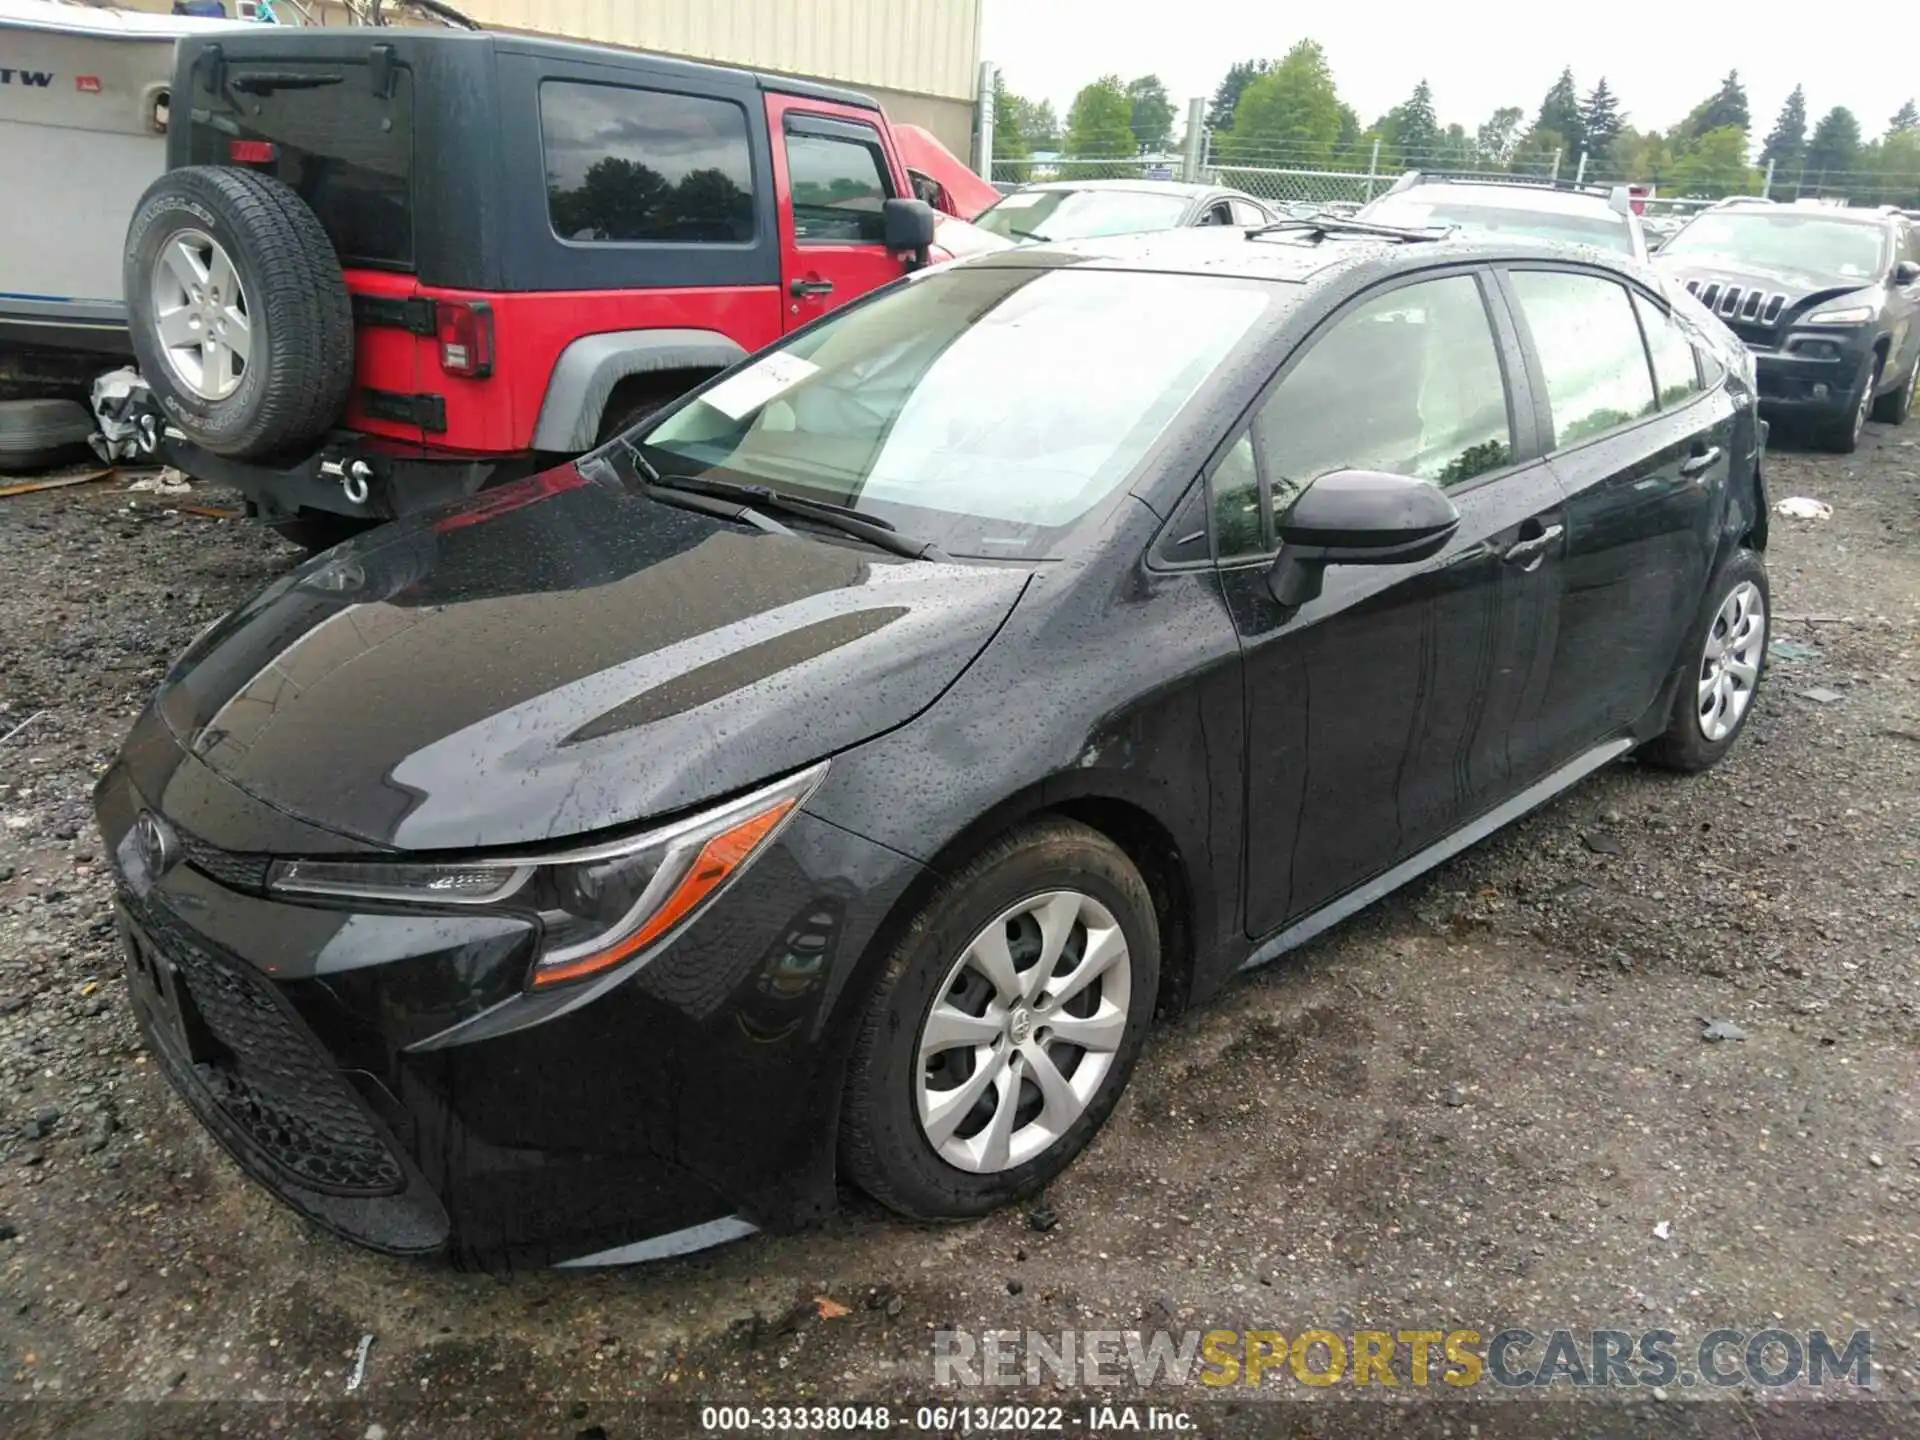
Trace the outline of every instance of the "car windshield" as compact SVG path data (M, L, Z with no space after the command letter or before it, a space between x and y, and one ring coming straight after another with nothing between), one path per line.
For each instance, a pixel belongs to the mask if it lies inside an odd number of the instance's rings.
M1015 559L1041 556L1087 513L1129 481L1153 444L1269 309L1285 303L1289 287L1266 282L1170 274L986 266L937 271L858 304L744 365L637 437L644 456L663 475L767 485L785 495L851 507L956 556Z
M1372 222L1411 228L1457 225L1462 231L1524 237L1570 244L1584 244L1633 255L1632 233L1624 217L1611 212L1586 215L1527 209L1512 206L1477 204L1462 200L1403 199L1396 197L1362 209L1361 218Z
M1011 193L977 217L974 223L1011 239L1052 241L1104 237L1173 228L1180 224L1189 204L1186 196L1131 190L1035 190Z
M1751 265L1771 270L1844 281L1867 281L1883 272L1883 242L1879 227L1802 212L1784 210L1706 213L1696 218L1662 247L1662 256L1690 256L1734 266Z

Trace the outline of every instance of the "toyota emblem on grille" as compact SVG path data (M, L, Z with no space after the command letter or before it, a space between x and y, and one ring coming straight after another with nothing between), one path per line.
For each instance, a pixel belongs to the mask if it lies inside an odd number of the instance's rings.
M164 875L176 865L181 857L180 843L176 834L166 822L150 812L142 811L135 823L134 840L139 855L151 878L157 879Z

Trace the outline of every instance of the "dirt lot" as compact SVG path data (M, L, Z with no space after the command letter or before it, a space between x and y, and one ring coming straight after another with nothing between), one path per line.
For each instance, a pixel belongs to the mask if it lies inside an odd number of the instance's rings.
M914 1228L853 1200L834 1223L645 1269L487 1277L372 1257L312 1231L239 1176L143 1058L117 976L88 789L167 661L199 627L291 561L272 535L95 486L0 502L0 736L0 819L0 1391L11 1426L72 1433L505 1434L624 1435L695 1411L626 1408L647 1399L783 1402L928 1396L934 1328L1121 1329L1618 1327L1627 1330L1872 1329L1878 1404L1848 1406L1845 1433L1920 1434L1920 439L1876 426L1859 456L1776 455L1772 492L1830 501L1830 521L1774 521L1775 667L1746 741L1718 773L1685 782L1622 765L1160 1034L1106 1135L1047 1199L1057 1224L1014 1213L963 1228ZM1734 1389L1705 1407L1678 1393L1599 1433L1680 1433L1678 1415L1758 1437L1838 1410ZM1414 1412L1326 1403L1284 1412L1293 1433L1385 1433ZM1203 1434L1267 1427L1278 1411L1193 1389L1151 1396L1192 1410ZM1568 1407L1508 1405L1473 1433L1554 1433ZM1703 1020L1733 1021L1746 1039L1704 1042ZM261 1402L201 1412L187 1401Z

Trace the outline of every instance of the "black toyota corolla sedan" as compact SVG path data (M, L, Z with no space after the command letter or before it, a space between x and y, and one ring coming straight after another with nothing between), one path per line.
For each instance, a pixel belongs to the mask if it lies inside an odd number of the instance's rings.
M1722 757L1750 715L1767 643L1766 519L1751 361L1693 302L1626 257L1409 232L1384 235L1332 221L1023 249L923 272L801 331L579 462L352 542L289 574L200 637L176 664L96 794L116 872L131 993L149 1045L187 1102L245 1170L311 1218L372 1247L491 1261L591 1263L664 1255L825 1213L842 1178L909 1216L972 1217L1045 1185L1093 1138L1123 1089L1155 1015L1199 1000L1625 754L1695 771Z

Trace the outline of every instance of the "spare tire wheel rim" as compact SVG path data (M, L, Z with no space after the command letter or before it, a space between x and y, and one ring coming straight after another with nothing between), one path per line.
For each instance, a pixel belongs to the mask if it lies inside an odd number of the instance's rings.
M915 1108L923 1134L940 1158L962 1171L989 1175L1023 1165L1058 1143L1084 1113L1109 1074L1129 1023L1132 967L1127 938L1111 911L1090 894L1058 889L1013 904L979 932L949 969L920 1028L913 1074Z
M174 378L194 396L209 403L232 396L244 380L251 353L251 306L237 269L223 246L203 231L188 229L169 235L157 254L149 294L153 328Z

